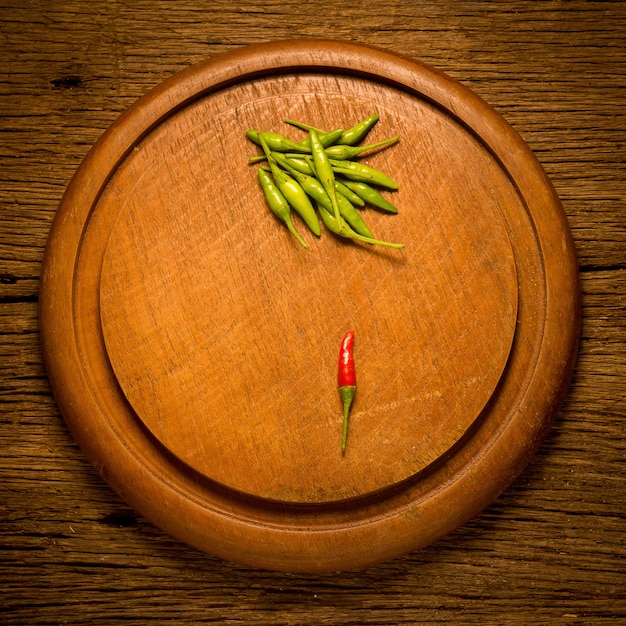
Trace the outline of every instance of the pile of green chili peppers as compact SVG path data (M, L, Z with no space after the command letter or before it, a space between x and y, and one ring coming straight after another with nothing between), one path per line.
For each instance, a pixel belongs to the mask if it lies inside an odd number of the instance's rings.
M375 113L347 130L340 128L327 132L288 118L285 122L308 132L309 136L302 141L296 142L281 134L248 130L245 135L264 150L262 155L249 159L253 163L263 163L258 169L258 177L269 207L276 216L283 221L302 246L309 247L296 229L291 218L291 210L296 211L314 235L321 236L320 219L328 230L341 237L393 248L402 248L404 244L382 241L375 238L356 208L369 205L390 213L397 213L397 209L375 189L397 190L397 184L384 173L354 159L363 153L386 147L398 141L398 136L377 143L361 146L357 146L380 117Z

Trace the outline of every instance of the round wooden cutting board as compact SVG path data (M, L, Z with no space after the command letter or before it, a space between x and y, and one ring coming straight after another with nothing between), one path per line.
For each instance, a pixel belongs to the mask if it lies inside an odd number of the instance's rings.
M301 40L266 44L240 49L183 71L154 89L120 117L88 154L66 191L54 223L45 256L41 298L42 341L50 379L61 410L79 444L112 487L133 507L172 535L219 557L270 569L313 572L357 568L412 551L452 531L490 504L523 468L547 432L567 386L577 347L579 312L576 259L568 226L556 195L536 159L506 122L470 91L440 73L399 55L345 42ZM392 176L399 190L382 192L399 209L396 216L366 206L361 213L377 238L406 244L399 250L338 239L325 229L318 239L296 215L293 223L309 245L304 249L267 208L251 158L260 150L244 136L247 129L275 131L299 141L307 135L283 121L290 117L325 129L347 128L375 112L381 116L366 143L399 134L400 142L360 160ZM341 337L352 328L356 334L357 393L350 415L347 450L341 451L342 409L337 387L337 361Z

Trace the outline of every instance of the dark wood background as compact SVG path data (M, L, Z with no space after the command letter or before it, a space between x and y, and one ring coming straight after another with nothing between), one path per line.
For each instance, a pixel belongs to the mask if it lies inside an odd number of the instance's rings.
M625 566L626 270L626 3L602 1L471 2L305 0L298 2L239 0L92 0L0 0L0 374L0 622L10 624L216 623L221 624L515 624L546 623L567 624L626 623ZM479 517L443 540L416 553L362 571L322 575L271 574L221 561L176 542L130 510L106 485L75 445L51 396L40 352L37 310L40 267L50 225L66 185L93 143L127 106L165 78L195 62L244 44L295 37L328 37L372 44L415 57L448 73L483 97L511 123L539 157L562 200L578 249L583 299L583 321L579 356L570 391L547 440L517 481Z

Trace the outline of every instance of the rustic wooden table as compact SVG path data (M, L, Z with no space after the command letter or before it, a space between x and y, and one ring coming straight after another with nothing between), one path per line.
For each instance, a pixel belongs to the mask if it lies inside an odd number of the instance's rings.
M225 0L50 2L3 2L0 18L1 73L0 308L1 355L0 474L0 613L5 624L181 623L324 624L530 623L589 624L626 621L625 578L624 419L626 415L626 219L624 215L626 146L626 2L469 2L444 3L393 1L270 3ZM196 551L164 534L129 508L103 481L72 439L52 397L42 359L38 328L39 277L45 242L64 189L90 147L123 110L157 83L195 62L247 44L296 37L328 37L371 44L417 58L447 73L487 100L516 129L541 161L563 204L575 239L580 266L583 318L579 356L568 395L548 438L516 482L480 516L439 542L410 555L359 571L318 575L272 573L229 563Z

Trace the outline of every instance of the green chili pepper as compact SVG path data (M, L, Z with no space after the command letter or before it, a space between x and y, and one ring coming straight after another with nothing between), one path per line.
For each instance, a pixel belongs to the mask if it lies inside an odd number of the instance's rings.
M370 238L374 238L374 236L361 216L349 200L340 194L338 194L337 199L340 210L340 215L354 231L363 236Z
M265 139L270 149L274 151L285 152L310 153L310 148L303 147L286 137L280 134L271 132L264 132ZM258 145L261 145L259 137L261 133L255 130L246 130L246 136L252 141Z
M330 197L333 207L335 218L339 219L340 215L335 187L335 177L331 165L324 148L320 142L316 131L310 129L309 133L311 142L311 152L315 174L322 184Z
M297 180L308 195L315 201L319 203L332 213L333 209L332 203L330 198L324 187L318 179L297 171L289 165L288 160L283 155L276 153L274 157L279 164L287 169ZM339 194L337 198L340 214L357 233L367 237L373 238L373 235L362 218L351 203L343 196Z
M314 169L306 159L300 155L285 153L283 156L286 158L286 162L294 169L303 174L310 176L316 176Z
M369 151L389 145L398 141L399 137L395 136L386 140L364 146L356 147L344 144L340 144L329 146L326 150L327 156L332 159L341 160L350 159L364 152Z
M336 179L335 182L335 187L336 191L350 201L351 204L361 207L365 206L365 201L358 195L345 185L345 183Z
M356 147L340 144L333 145L342 133L342 129L336 129L336 130L318 135L321 144L326 149L327 157L339 160L346 160L357 156L363 152L369 151L389 145L398 141L399 137L393 137L383 141L365 146ZM278 151L283 153L288 152L287 145L287 138L273 133L264 133L272 151ZM310 153L310 136L297 144L300 149L299 153ZM260 145L258 137L261 133L257 131L248 131L248 133L253 133L253 141ZM258 156L250 158L249 162L253 163L264 160L266 156ZM281 149L273 148L272 145L280 146Z
M360 197L365 202L373 206L394 214L398 212L397 208L389 202L374 189L365 183L356 181L344 181L344 185Z
M339 138L338 143L352 146L360 142L379 119L379 115L377 113L366 118L354 126L344 131ZM285 123L289 124L307 131L313 130L319 134L324 132L323 130L291 119L284 119Z
M291 159L286 158L283 154L277 153L273 154L274 159L294 177L299 182L302 187L315 201L325 196L328 202L331 207L330 199L327 194L323 185L318 179L308 173L302 172L295 168L291 164ZM310 169L307 164L307 169Z
M259 133L259 138L262 147L267 157L277 187L290 205L302 218L311 231L317 236L321 236L321 227L316 213L310 201L308 196L298 182L289 176L289 175L279 168L266 142L265 133Z
M318 138L323 147L327 147L332 145L342 136L343 129L339 128L334 130L327 133L322 132L318 134ZM310 141L310 137L307 137L298 144L302 147L310 148L311 144Z
M334 174L339 174L350 180L372 184L394 190L398 188L397 183L382 172L364 164L359 162L335 160L331 159L330 162ZM309 155L286 153L285 154L289 159L289 163L296 169L301 172L310 175L316 175L315 171L305 157Z
M327 210L318 202L317 207L323 222L330 231L344 238L353 239L374 245L378 245L393 248L403 248L404 244L395 243L377 240L372 238L360 235L351 228L342 217L335 218L333 214Z
M347 198L340 193L335 193L336 205L339 209L339 217L344 219L352 229L361 235L369 238L373 238L373 235L362 218ZM327 208L334 216L334 209L335 205L332 204L332 198L330 198L331 202L331 207ZM305 158L310 161L310 156ZM310 166L314 169L313 165Z
M290 206L275 184L270 174L262 168L258 168L258 174L259 180L268 204L273 213L286 224L287 227L303 247L308 248L308 246L296 230L291 219L290 210Z
M277 185L283 195L291 206L300 216L312 232L319 237L321 234L321 227L316 213L310 201L308 196L303 189L295 180L276 167L272 172ZM274 164L274 160L270 158L270 166Z
M382 172L364 164L352 161L345 161L329 159L330 164L334 173L341 174L350 180L354 180L376 185L394 190L398 188L398 184Z
M377 113L366 118L353 127L346 130L342 133L339 143L350 145L354 145L360 142L379 119L379 115Z

